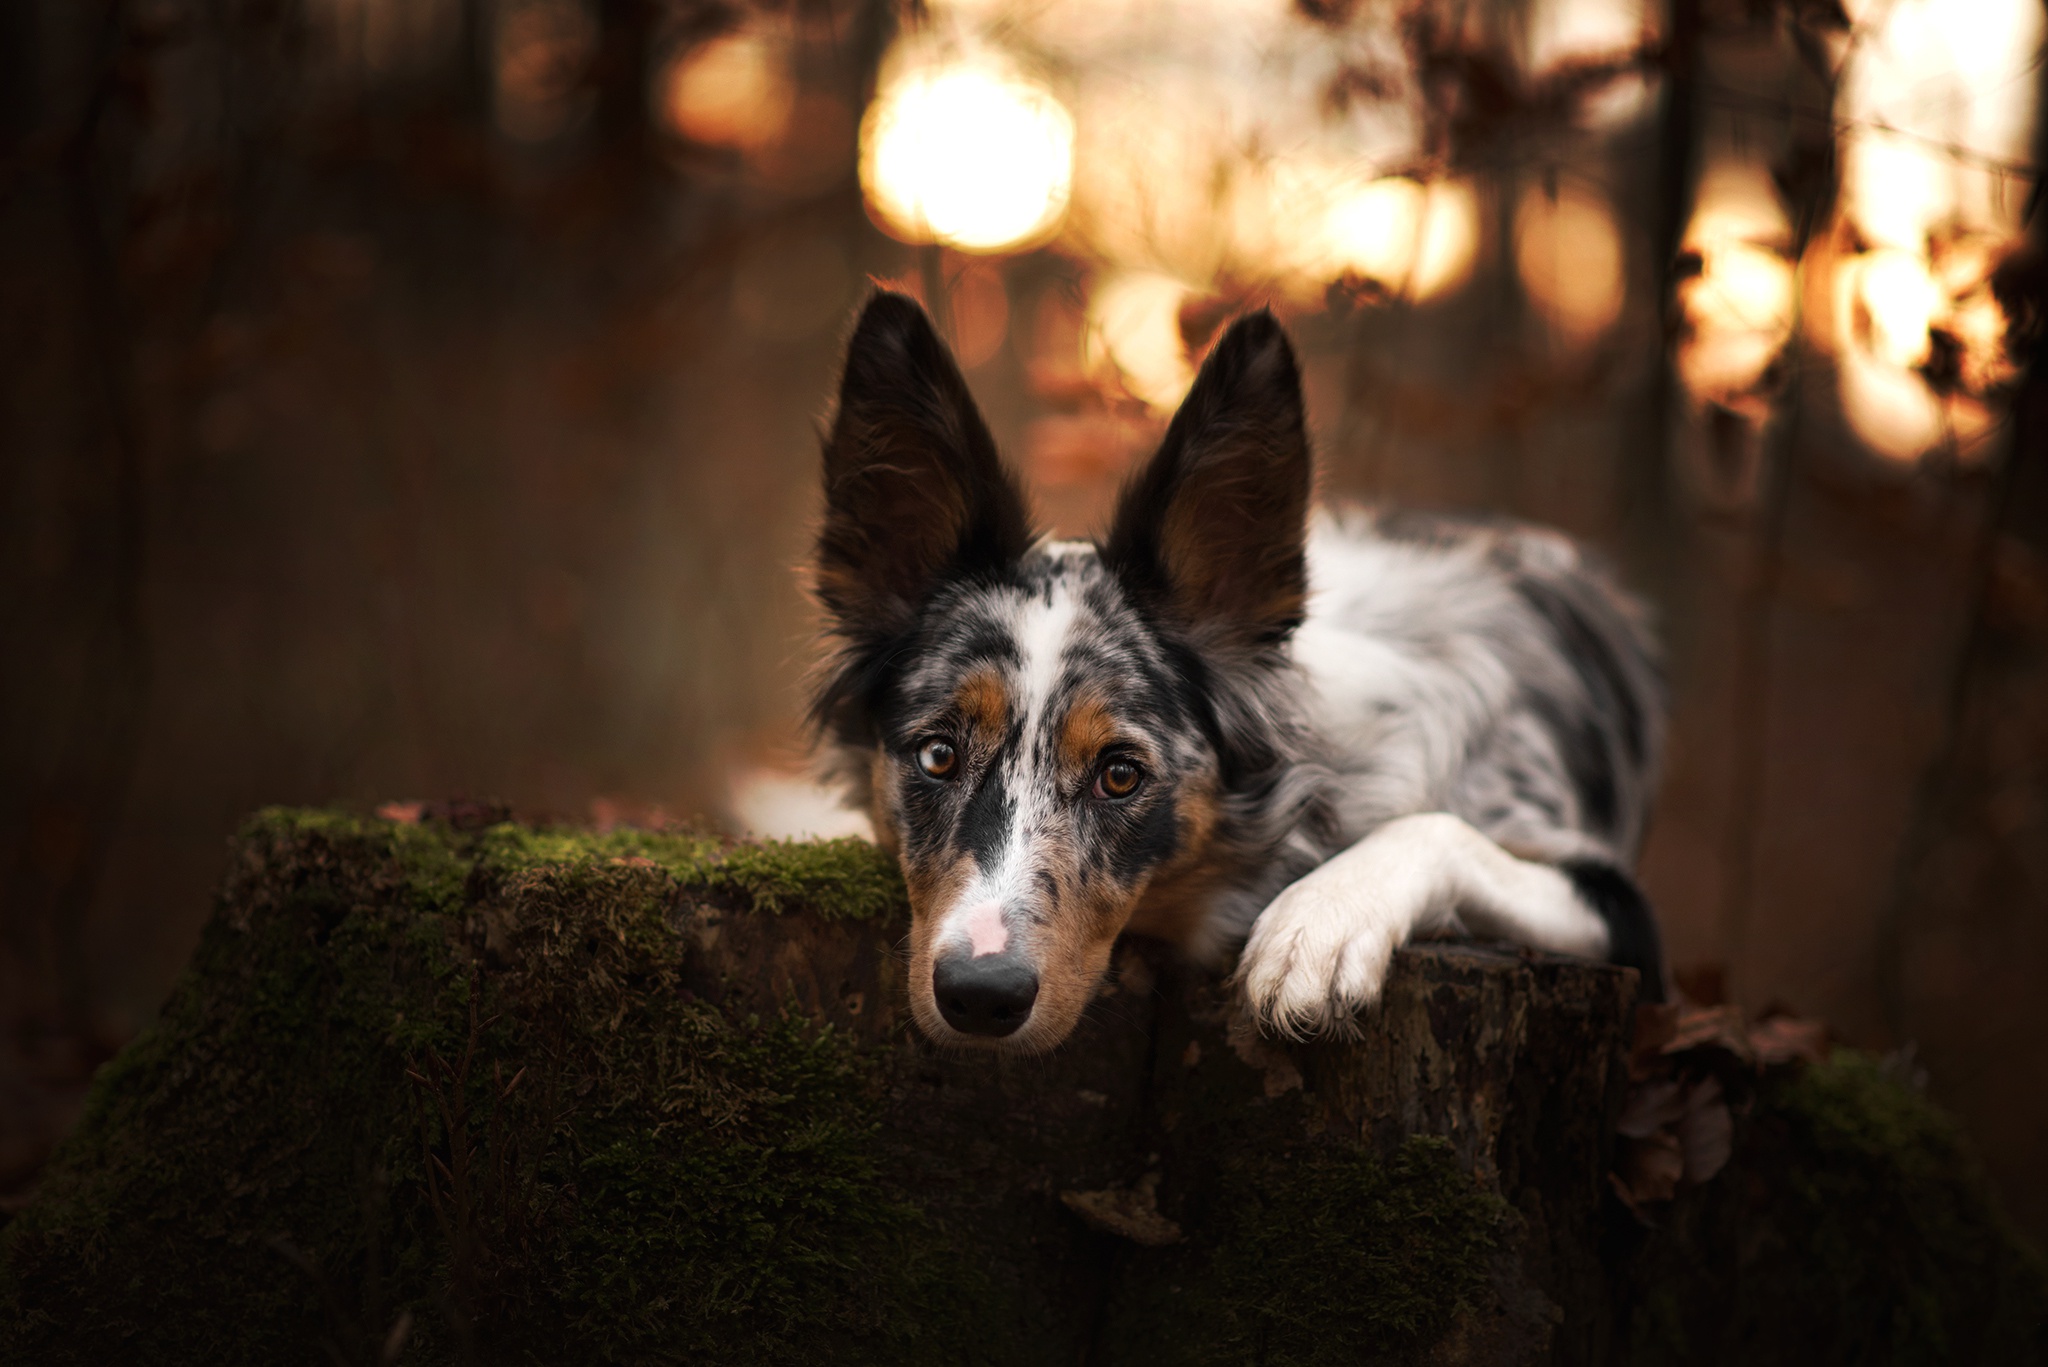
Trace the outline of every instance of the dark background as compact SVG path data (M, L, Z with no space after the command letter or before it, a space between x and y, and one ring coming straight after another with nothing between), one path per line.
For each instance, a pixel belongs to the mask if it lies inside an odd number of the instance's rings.
M96 1064L151 1015L199 932L230 832L256 806L482 795L574 819L743 821L749 776L794 769L809 619L796 576L814 509L816 435L846 325L871 280L919 292L976 362L968 376L1054 527L1085 533L1163 415L1082 346L1094 282L1118 265L1100 224L1006 256L900 243L871 221L856 174L857 129L890 41L920 18L867 0L753 10L692 0L5 0L0 5L0 1139L0 1186L17 1202ZM2048 387L2024 363L2043 310L2038 218L1989 262L2011 366L1975 366L1985 342L1933 329L1906 375L1961 421L1908 451L1874 446L1841 376L1874 324L1827 293L1867 242L1844 195L1845 75L1873 7L1683 0L1646 18L1640 42L1540 69L1527 57L1528 6L1413 4L1386 18L1306 1L1260 19L1342 43L1376 23L1399 40L1345 98L1408 99L1421 113L1417 174L1475 186L1479 235L1470 280L1427 301L1350 277L1310 293L1223 268L1193 291L1177 320L1192 355L1233 308L1275 298L1303 349L1328 495L1503 512L1556 524L1603 547L1657 607L1669 647L1676 731L1643 873L1692 990L1824 1017L1849 1042L1912 1051L1934 1094L1963 1115L2023 1225L2048 1232L2048 771ZM1736 154L1776 186L1800 323L1732 386L1687 369L1717 266L1694 251L1702 169ZM663 102L674 65L719 37L766 23L784 36L793 106L774 140L691 135ZM1596 185L1617 249L1614 304L1589 337L1571 334L1517 206ZM1993 168L2029 206L2038 154ZM1551 267L1569 287L1590 269L1568 233ZM1618 119L1594 107L1629 81L1648 95Z

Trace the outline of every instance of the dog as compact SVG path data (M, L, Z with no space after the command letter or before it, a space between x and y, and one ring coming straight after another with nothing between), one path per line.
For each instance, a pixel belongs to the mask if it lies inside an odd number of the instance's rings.
M1665 973L1656 919L1629 872L1652 799L1663 728L1662 675L1642 612L1561 535L1515 525L1311 509L1312 462L1294 350L1270 312L1240 317L1215 344L1155 453L1123 491L1106 537L1091 544L1040 539L955 362L918 303L880 291L857 319L823 453L825 508L811 572L828 639L811 710L832 773L901 865L912 905L908 987L915 1020L935 1042L1027 1053L1052 1049L1074 1029L1125 932L1159 937L1211 962L1242 945L1233 981L1261 1028L1289 1037L1346 1031L1381 991L1395 948L1418 934L1468 933L1636 968L1645 998L1662 999Z

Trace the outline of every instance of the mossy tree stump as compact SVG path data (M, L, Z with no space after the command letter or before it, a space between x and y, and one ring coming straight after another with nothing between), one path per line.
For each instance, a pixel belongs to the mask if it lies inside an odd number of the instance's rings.
M901 982L902 888L889 861L859 842L757 847L646 833L563 834L499 825L475 831L273 811L246 829L196 959L159 1020L102 1074L84 1125L60 1153L36 1202L0 1239L0 1359L27 1362L644 1362L1245 1363L1598 1360L1611 1354L1614 1316L1597 1252L1609 1136L1624 1084L1634 979L1621 969L1444 944L1403 950L1385 998L1354 1041L1285 1047L1245 1029L1222 986L1143 943L1121 948L1115 976L1070 1042L1045 1059L940 1054L909 1027Z

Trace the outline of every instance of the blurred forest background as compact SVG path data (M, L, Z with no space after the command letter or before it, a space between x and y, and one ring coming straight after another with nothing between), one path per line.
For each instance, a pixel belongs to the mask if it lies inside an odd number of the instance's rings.
M796 576L815 509L816 441L845 327L872 280L927 300L1051 528L1085 534L1159 431L1221 320L1255 302L1279 308L1303 349L1327 495L1536 518L1602 546L1658 608L1669 651L1676 733L1643 872L1691 992L1822 1016L1850 1042L1912 1050L1933 1094L1964 1115L2022 1225L2048 1224L2048 384L2032 356L2046 300L2039 201L2042 0L1436 0L314 0L0 1L0 1199L16 1202L101 1061L154 1011L198 934L231 830L258 805L480 796L574 819L824 830L838 820L794 786L809 617Z

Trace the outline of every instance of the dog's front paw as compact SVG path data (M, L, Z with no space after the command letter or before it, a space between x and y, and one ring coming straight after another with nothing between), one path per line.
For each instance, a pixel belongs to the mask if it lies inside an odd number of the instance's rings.
M1243 951L1235 980L1253 1017L1266 1032L1297 1039L1317 1034L1354 1032L1356 1013L1378 999L1401 934L1390 917L1374 914L1373 906L1339 881L1311 874L1283 891L1258 918Z

